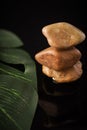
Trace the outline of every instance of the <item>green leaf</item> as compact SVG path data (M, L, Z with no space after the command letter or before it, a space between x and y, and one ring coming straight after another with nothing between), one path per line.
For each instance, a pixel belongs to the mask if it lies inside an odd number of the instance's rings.
M37 105L38 99L38 95L36 91L31 85L31 84L24 82L23 80L16 77L11 77L13 76L1 74L0 77L0 98L1 96L0 101L0 115L3 115L1 116L0 117L0 121L2 122L6 122L7 124L3 125L5 124L1 123L1 126L4 127L5 127L5 129L9 128L9 130L30 130L31 126L33 120ZM4 115L4 118L1 117L3 117ZM7 121L8 119L8 122Z
M15 48L20 46L23 45L23 44L19 38L13 33L9 31L4 30L0 30L0 72L0 129L3 130L30 130L34 116L37 106L38 101L37 84L37 79L35 62L34 62L29 54L24 50L20 48ZM17 68L17 64L19 65L23 65L24 67L24 71L19 70L19 68ZM15 64L16 68L11 66L14 66Z
M28 61L32 59L31 58L29 54L23 50L21 49L15 49L17 48L13 49L6 49L8 48L5 49L1 48L0 51L0 60L1 60L8 63L17 64L27 64L30 62Z
M36 77L36 67L34 62L31 58L29 54L25 51L21 49L15 49L17 48L13 49L5 49L1 48L0 51L0 60L6 62L6 63L19 64L23 64L25 68L24 74L25 73L26 74L28 78L30 78L34 80L33 84L36 84L34 85L36 89L37 80ZM9 68L8 68L9 70L11 69Z
M4 74L13 76L23 80L27 82L31 82L32 80L33 79L29 79L29 77L19 70L9 66L5 65L1 63L0 64L0 74Z
M0 47L18 47L23 45L22 41L21 40L17 35L10 31L2 29L0 29Z

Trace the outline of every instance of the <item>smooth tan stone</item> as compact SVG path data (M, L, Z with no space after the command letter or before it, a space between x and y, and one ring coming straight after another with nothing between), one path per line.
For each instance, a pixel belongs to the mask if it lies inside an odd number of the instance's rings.
M42 72L49 77L54 78L52 79L59 83L64 83L68 82L66 83L74 81L80 78L83 72L82 68L82 64L79 60L74 66L65 70L60 71L56 71L47 67L48 66L42 66Z
M46 26L42 28L42 32L43 34L47 39L49 45L55 47L59 48L60 49L65 49L76 45L79 44L84 41L86 37L84 33L82 32L84 31L82 31L73 25L66 22L61 22L57 23L54 23Z
M49 47L41 51L35 55L35 60L36 58L37 62L43 65L53 69L56 70L60 70L65 69L71 67L79 60L80 60L81 56L81 52L76 48L75 47L65 50L63 50L61 51L54 47Z

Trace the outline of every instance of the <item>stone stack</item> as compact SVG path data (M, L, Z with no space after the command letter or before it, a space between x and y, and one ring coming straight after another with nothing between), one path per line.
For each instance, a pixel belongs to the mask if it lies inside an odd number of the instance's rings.
M79 29L73 25L70 24L66 22L58 22L60 23L56 23L48 25L42 28L42 32L43 34L46 38L48 42L49 46L49 47L41 51L35 55L35 59L38 60L36 61L42 65L42 72L49 77L53 78L56 82L61 83L71 82L76 80L80 78L83 72L82 68L82 64L80 60L82 55L81 56L81 52L76 48L76 46L84 41L86 37L84 33Z

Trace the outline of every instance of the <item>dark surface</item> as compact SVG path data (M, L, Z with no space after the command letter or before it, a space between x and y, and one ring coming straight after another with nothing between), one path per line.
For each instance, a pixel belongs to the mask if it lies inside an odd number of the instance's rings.
M31 129L32 130L40 129L41 130L66 130L64 129L68 130L72 130L76 129L85 130L87 129L87 121L85 120L86 118L85 119L83 118L78 120L74 122L65 122L64 124L57 126L48 128L43 126L43 120L44 114L42 113L44 113L42 109L38 106L37 108L36 115L35 115L33 123Z
M84 81L83 76L81 78L74 82L66 84L59 84L57 85L52 82L49 78L45 76L45 86L47 90L50 94L45 93L44 89L40 86L39 93L39 103L37 107L36 114L34 118L34 119L31 130L37 129L41 129L45 130L50 129L48 130L55 129L53 130L62 129L81 129L87 129L87 123L86 116L87 118L87 113L86 108L87 110L86 103L86 95L83 91L84 85L82 89L81 86ZM62 92L62 95L56 96L52 96L52 95L54 91L58 92ZM49 122L47 117L48 117L49 117L49 120L52 126L50 127L48 127ZM66 92L70 93L67 96ZM46 116L46 112L45 114L46 111L48 114L48 116Z
M29 53L34 60L34 55L41 50L49 46L45 38L42 34L41 30L45 25L57 22L59 22L63 21L68 22L76 26L80 29L87 35L87 18L86 11L87 13L86 1L84 0L71 0L73 1L58 0L56 4L54 1L46 2L40 2L34 1L30 2L30 1L27 3L23 1L18 2L14 1L10 2L3 2L2 0L2 5L0 2L0 28L5 29L7 29L14 32L15 33L21 38L24 43L24 47ZM80 89L79 106L79 114L77 114L78 112L75 111L77 116L80 118L75 122L67 123L57 127L53 128L48 128L51 129L58 129L58 130L62 128L63 129L81 129L83 130L87 128L87 102L87 87L86 89L87 83L87 38L83 43L77 46L77 48L81 51L82 55L81 62L82 60L83 66L83 74L80 80L80 82L78 86ZM32 126L31 130L41 129L48 129L43 127L43 118L45 114L39 104L38 104L36 112ZM42 75L41 70L41 65L40 65L35 61L36 63L38 80L38 84L39 94L41 90L42 81L41 83L41 80ZM42 97L40 93L40 95L40 100Z

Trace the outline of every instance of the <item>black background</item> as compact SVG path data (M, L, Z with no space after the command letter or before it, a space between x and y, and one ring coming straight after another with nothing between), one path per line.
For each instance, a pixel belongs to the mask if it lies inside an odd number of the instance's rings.
M41 30L44 26L52 23L59 22L63 21L68 22L76 26L80 29L87 35L87 10L86 1L84 0L72 0L68 1L66 0L50 1L32 1L34 0L26 2L24 1L17 2L19 1L2 1L2 3L0 3L0 28L5 29L7 29L15 33L21 38L24 43L24 47L29 53L34 60L35 60L34 57L36 53L45 48L49 46L45 38L42 34ZM80 86L81 88L81 99L80 97L81 103L81 109L82 111L81 116L83 121L87 115L86 108L86 92L87 94L86 89L87 83L86 78L87 80L87 73L86 75L87 69L87 40L84 41L84 42L77 46L81 52L82 53L82 57L81 60L83 64L83 71L84 71L81 82ZM32 129L36 129L36 125L38 129L39 127L37 124L38 124L40 120L41 111L38 107L37 110L34 121ZM40 67L42 67L35 61L36 62L38 79L39 79L41 71ZM81 126L82 129L87 127L86 126L83 122L83 126ZM79 127L80 129L80 124Z

